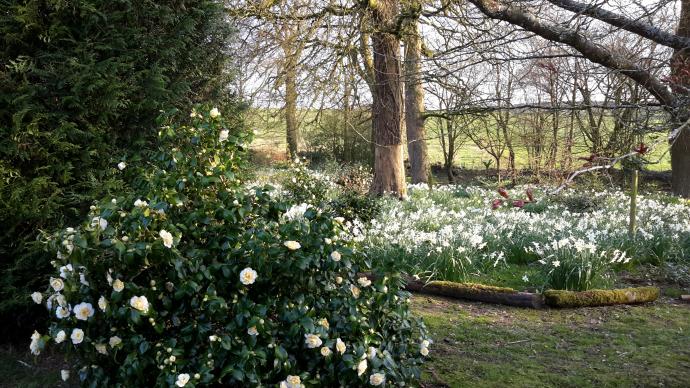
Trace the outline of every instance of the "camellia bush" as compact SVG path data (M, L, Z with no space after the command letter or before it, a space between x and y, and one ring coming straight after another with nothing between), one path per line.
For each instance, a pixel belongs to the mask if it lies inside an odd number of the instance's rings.
M46 246L53 255L56 271L45 290L34 292L32 300L47 307L50 317L48 333L34 332L29 349L38 356L46 346L55 346L72 354L73 367L62 371L63 379L78 379L86 386L205 386L209 385L301 387L312 386L404 385L419 379L421 359L428 354L429 343L422 323L411 316L399 275L376 273L367 277L360 274L371 270L367 258L354 252L341 220L310 206L294 209L268 195L270 188L245 189L238 178L244 162L244 149L251 135L227 126L218 110L193 112L190 126L164 126L160 132L161 150L148 163L150 168L136 175L142 183L134 196L106 198L92 206L89 218L81 225L68 228L48 236ZM130 167L123 163L119 167L124 175Z

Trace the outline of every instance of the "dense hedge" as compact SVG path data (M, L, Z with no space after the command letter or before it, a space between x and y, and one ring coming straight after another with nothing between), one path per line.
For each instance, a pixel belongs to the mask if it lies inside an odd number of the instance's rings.
M233 32L225 19L220 5L215 1L35 0L0 0L0 223L3 231L0 235L0 316L11 318L3 320L3 334L36 312L23 308L29 303L28 290L38 283L49 266L35 247L36 232L79 220L88 209L90 199L114 192L122 193L128 190L115 172L120 157L127 158L126 163L135 164L138 154L147 152L154 122L160 111L176 107L188 112L193 103L203 100L231 102L224 87L229 78L227 49Z

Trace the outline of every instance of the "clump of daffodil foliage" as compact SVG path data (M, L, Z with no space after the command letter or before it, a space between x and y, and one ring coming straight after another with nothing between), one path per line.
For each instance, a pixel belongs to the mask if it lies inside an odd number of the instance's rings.
M47 345L70 351L75 364L62 371L63 379L78 379L87 386L268 386L291 387L318 386L409 385L419 377L422 358L428 354L429 343L422 323L411 316L406 302L410 295L402 290L398 275L377 273L369 278L360 275L371 270L365 256L355 253L341 220L312 207L292 208L269 195L270 188L245 188L238 179L243 161L243 150L251 135L232 128L216 109L193 113L190 125L163 127L160 132L161 152L140 164L135 195L105 199L93 205L87 221L48 236L46 247L55 255L55 272L45 290L35 292L31 298L47 307L51 321L48 333L33 332L30 349L37 356ZM117 166L124 175L132 167L123 162Z

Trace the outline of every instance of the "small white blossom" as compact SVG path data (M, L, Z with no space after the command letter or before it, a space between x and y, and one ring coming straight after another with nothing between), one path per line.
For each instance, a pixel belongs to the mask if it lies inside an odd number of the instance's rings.
M37 304L41 304L43 297L43 295L39 292L33 292L31 295L32 300Z
M257 272L251 268L247 267L240 272L240 282L245 285L249 285L253 284L256 280L258 276Z
M190 379L190 375L186 373L182 373L177 376L177 379L175 384L179 387L183 387L188 383Z

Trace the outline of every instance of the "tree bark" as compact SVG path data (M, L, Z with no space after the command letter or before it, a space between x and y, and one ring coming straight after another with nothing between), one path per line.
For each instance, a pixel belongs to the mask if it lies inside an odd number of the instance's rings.
M297 89L296 80L297 76L295 67L289 64L285 67L285 88L286 92L285 99L286 138L288 147L288 151L290 159L295 159L298 155L298 136L299 138L297 119Z
M671 64L671 72L674 92L678 95L680 102L674 113L676 127L684 124L690 117L688 105L690 101L690 47L680 50L676 50L673 56ZM673 193L690 199L690 129L685 127L673 141L671 149L672 179L672 189ZM690 37L690 0L681 0L681 13L677 31L677 35L684 37Z
M429 170L425 129L425 121L423 114L425 109L424 102L424 92L420 78L421 68L420 64L421 54L421 42L416 19L409 26L408 34L405 39L405 119L407 139L407 145L410 164L411 183L428 183L428 174Z
M372 194L378 195L391 194L402 198L406 193L402 146L402 95L400 63L400 42L396 35L390 32L399 10L398 0L382 0L374 3L373 10L374 23L376 32L372 36L372 42L374 58L375 81L372 112L373 139L375 148L374 163L374 176L370 190Z

